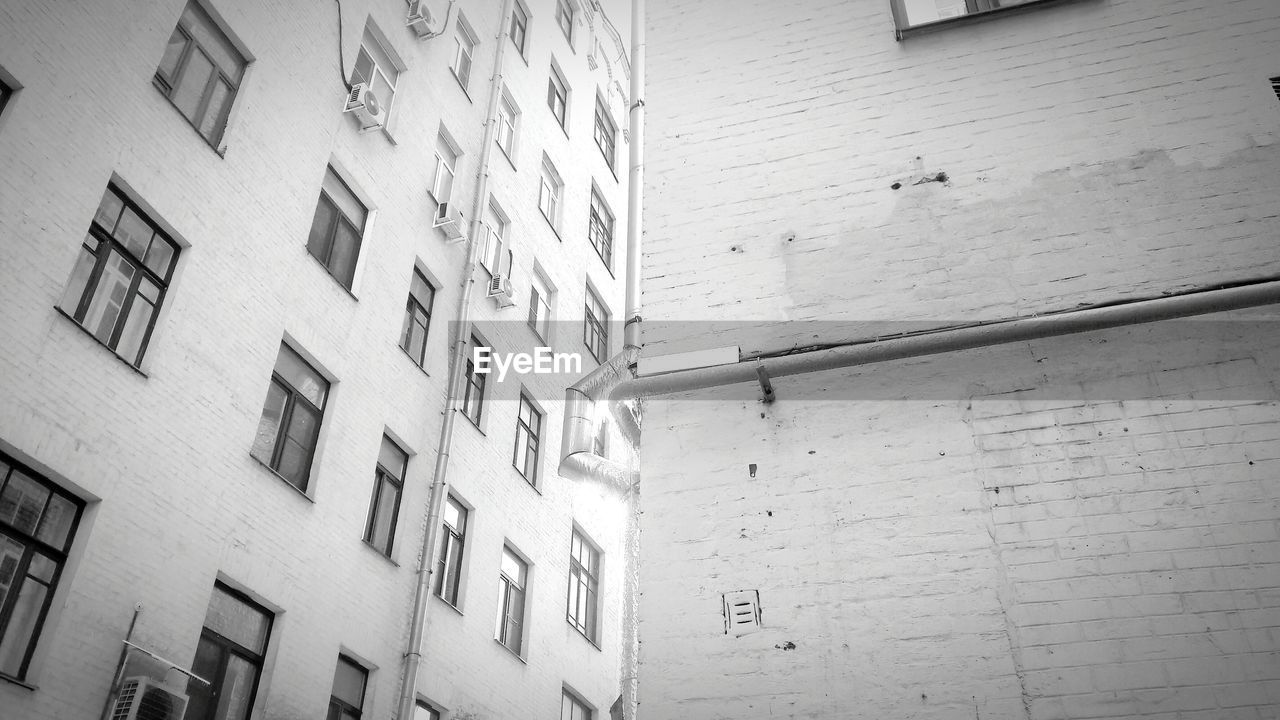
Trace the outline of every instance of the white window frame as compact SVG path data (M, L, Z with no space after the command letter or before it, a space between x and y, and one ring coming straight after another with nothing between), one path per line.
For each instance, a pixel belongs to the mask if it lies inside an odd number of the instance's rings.
M540 212L547 221L558 234L560 226L560 219L564 188L564 184L558 172L548 156L544 152L541 166L538 204Z
M397 87L400 76L407 70L407 66L386 37L371 18L367 21L362 37L360 50L357 55L356 62L352 69L351 81L354 85L357 77L356 73L362 57L367 57L372 66L372 74L368 81L371 86L376 86L372 79L379 76L391 89L391 98L381 98L386 116L386 120L380 128L371 128L363 132L381 129L389 138L396 105L394 101L398 92ZM368 46L374 46L375 53L369 51Z
M514 165L521 114L519 108L504 87L501 95L498 110L498 127L495 136L495 141L506 157Z
M526 322L534 332L544 343L551 344L552 321L554 316L555 296L556 290L539 266L535 263L532 274L529 314Z
M521 0L514 0L512 15L508 24L507 31L507 35L517 49L520 56L527 61L531 27L531 21L532 17L527 8ZM515 26L515 21L517 13L524 18L522 43L516 44L512 31Z
M455 53L451 68L452 73L464 91L468 90L469 82L473 68L475 48L479 43L478 37L464 17L460 10L455 25ZM461 71L465 57L465 72Z
M557 26L562 32L566 40L572 48L573 42L573 30L574 22L577 16L577 9L572 0L556 0L555 20Z
M499 594L495 632L495 640L523 659L527 645L523 642L526 635L531 600L529 591L532 577L532 563L509 543L504 543L502 556L509 555L521 565L523 578L511 578L502 566L500 557ZM516 647L511 647L510 638L504 637L506 633L505 620L508 614L512 587L520 593L522 602L519 634L515 640Z
M437 203L445 203L450 202L453 192L454 184L457 180L457 167L464 154L442 123L438 132L435 156L436 160L436 168L430 193ZM441 182L442 174L447 172L450 177L449 192L441 192ZM452 155L451 159L445 155Z
M569 85L557 63L552 59L549 73L547 103L549 109L557 120L557 124L567 133L571 92ZM553 95L558 99L563 107L561 115L557 116L554 104L550 101ZM560 92L553 91L558 89Z
M499 274L503 271L503 260L504 250L509 252L511 222L510 217L494 199L490 198L486 213L484 224L486 229L484 244L480 258L480 264L491 276ZM498 222L490 222L490 218Z

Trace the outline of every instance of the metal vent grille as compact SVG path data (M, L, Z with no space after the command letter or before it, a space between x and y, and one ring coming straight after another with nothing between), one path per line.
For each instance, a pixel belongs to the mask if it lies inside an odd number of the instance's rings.
M725 633L730 635L739 636L755 632L761 628L761 612L758 591L754 590L742 590L723 594L722 599L723 604L722 608L725 622Z
M128 717L139 688L140 683L136 680L130 680L124 684L117 699L113 712L111 716L111 720L123 720Z
M1280 98L1280 76L1270 78L1271 87L1279 100Z

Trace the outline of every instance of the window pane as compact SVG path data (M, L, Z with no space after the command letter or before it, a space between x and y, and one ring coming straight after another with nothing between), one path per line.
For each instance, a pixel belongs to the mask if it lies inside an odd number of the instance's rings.
M197 43L211 56L218 67L235 80L239 80L245 63L243 58L209 16L193 2L188 2L180 22L182 26L190 32Z
M314 257L324 262L328 256L331 239L338 214L336 207L326 195L320 195L307 243L307 250Z
M187 118L194 121L201 101L205 94L210 78L214 71L213 65L202 51L195 49L190 54L186 65L176 87L171 96L174 103Z
M370 534L370 543L384 554L389 554L392 545L394 520L395 520L400 491L395 486L388 482L382 481L374 516L374 522Z
M273 380L270 385L263 412L251 451L252 455L267 464L271 463L278 435L281 420L288 397L288 392Z
M107 258L82 324L103 343L108 345L118 319L135 271L135 266L112 248Z
M362 46L357 56L351 81L353 85L359 83L370 83L373 75L373 69L374 63L372 58L368 52L366 47Z
M69 538L71 528L76 516L76 506L70 501L58 495L53 495L45 511L36 538L52 546L65 551Z
M182 52L187 43L187 38L176 26L166 47L157 72L170 82L174 79L173 74L181 57Z
M167 280L174 255L174 247L162 236L156 233L146 254L145 265L154 272L163 280Z
M310 407L300 402L296 402L283 440L284 446L281 451L277 471L302 490L306 489L311 463L311 459L318 433L321 415Z
M244 658L232 654L228 659L226 673L223 678L218 709L217 720L248 720L257 673L257 668Z
M0 519L25 533L34 535L35 530L50 494L48 489L30 477L15 469L0 495Z
M405 466L407 462L407 455L388 438L384 436L380 450L378 462L398 479L402 480L405 473Z
M327 264L330 271L339 282L349 289L353 281L360 244L360 237L357 230L346 222L340 220L334 238L329 260Z
M344 657L340 657L338 663L335 674L332 695L353 707L360 708L362 704L366 678L366 672Z
M65 312L74 317L85 290L86 285L91 275L96 262L96 254L83 245L59 306ZM97 241L91 237L86 240L93 246L97 246Z
M261 654L265 648L270 622L268 616L258 609L219 587L215 587L203 625L252 652Z
M225 652L210 638L201 636L191 671L202 678L210 680L216 683L218 670ZM187 684L187 693L189 697L186 718L203 719L208 717L209 709L213 704L213 695L216 688L195 680L189 680Z
M97 223L108 233L113 231L117 220L123 207L123 202L114 191L108 188L104 194L93 219Z
M465 533L466 509L459 504L454 498L449 497L444 510L444 522L461 534Z
M117 353L124 359L132 364L136 364L140 361L139 352L150 326L151 320L154 313L154 305L142 296L135 296L116 348ZM150 281L144 279L141 284L154 288Z
M0 672L13 676L19 676L22 670L21 665L37 626L38 616L44 604L48 589L44 584L28 579L22 585L12 612L4 629L4 636L0 643Z
M232 88L220 79L214 82L212 93L204 114L200 120L198 128L202 135L211 141L216 141L220 136L225 123L226 116L229 112L233 94Z
M328 382L308 364L294 351L286 345L282 345L277 361L275 372L281 376L291 387L318 407L323 407L328 389Z
M121 243L127 251L139 260L143 258L150 244L154 231L151 225L138 215L132 208L126 207L113 233L114 238Z
M519 586L523 586L524 582L525 564L508 549L504 548L503 558L501 564L501 571L504 574Z
M366 207L350 189L342 179L338 177L331 166L327 171L322 184L323 191L348 219L359 228L363 228L366 215Z
M8 595L18 584L17 572L26 547L20 544L4 535L0 534L0 607L3 607Z

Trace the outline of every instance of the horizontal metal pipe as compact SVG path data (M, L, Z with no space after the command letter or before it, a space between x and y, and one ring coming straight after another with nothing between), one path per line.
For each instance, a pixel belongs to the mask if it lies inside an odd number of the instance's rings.
M1280 302L1280 281L1266 281L1252 284L1095 308L1000 321L982 325L957 328L942 328L935 332L848 345L785 356L757 360L772 378L937 354L981 347L1246 308ZM621 382L610 392L610 401L617 401L757 381L756 361L665 373Z

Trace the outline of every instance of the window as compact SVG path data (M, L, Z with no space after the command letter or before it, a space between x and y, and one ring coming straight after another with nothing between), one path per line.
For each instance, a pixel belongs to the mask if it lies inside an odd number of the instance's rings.
M431 192L434 199L439 203L450 202L453 185L456 175L457 163L461 153L442 128L437 137L436 164L436 170Z
M478 428L481 417L487 375L476 372L473 361L474 355L468 354L466 362L466 385L461 410ZM472 348L485 347L485 343L473 335L471 341Z
M572 26L574 18L574 9L568 0L557 0L556 7L555 18L566 39L572 42Z
M558 222L561 199L563 191L563 184L557 171L548 158L544 155L542 164L539 194L539 207L544 217L554 228L558 228Z
M561 720L592 720L593 715L591 709L573 695L567 690L562 690L562 703Z
M503 253L507 240L509 222L500 208L495 203L491 202L488 206L485 221L487 229L484 240L485 244L480 259L480 264L491 275L495 275L501 272Z
M474 50L477 43L477 39L473 32L468 28L460 13L456 23L455 41L456 45L455 56L452 67L453 73L465 91L468 86Z
M406 304L406 313L401 335L400 346L419 367L425 367L426 343L435 291L422 271L415 267L413 273L409 294Z
M0 675L21 679L26 677L36 644L52 604L52 599L66 562L83 508L82 502L5 455L0 453Z
M367 210L347 185L330 166L326 171L307 245L308 252L323 264L332 276L345 288L350 290L353 282Z
M547 103L562 129L565 125L569 90L567 84L554 65L550 68L547 96Z
M525 56L527 39L529 18L528 13L520 2L514 3L511 24L509 32L509 36L517 49L521 56Z
M596 636L599 565L599 551L576 529L572 533L568 593L567 617L569 624L594 643Z
M463 553L467 529L468 511L454 496L449 495L443 509L443 525L444 535L436 568L435 593L447 602L456 607L458 603L462 568Z
M384 555L390 557L393 546L408 457L406 453L384 434L375 471L374 491L370 506L364 540Z
M528 324L543 342L550 342L550 333L552 294L550 287L541 274L536 269L532 275L531 295L529 307Z
M344 654L339 654L326 720L359 720L362 716L362 706L368 678L368 671L351 658Z
M589 286L586 290L586 299L584 329L584 342L597 362L603 363L607 357L608 345L608 326L609 318L607 309Z
M525 598L525 591L528 568L527 564L508 547L504 546L500 570L500 582L496 639L519 656L521 654Z
M614 167L614 160L617 130L608 109L599 97L597 97L595 110L594 125L594 139L611 171Z
M603 199L594 187L591 194L589 217L589 240L608 269L611 267L613 237L614 233L614 217L605 204Z
M440 713L424 701L418 700L415 705L413 720L440 720Z
M519 113L514 104L504 91L500 101L498 117L499 121L496 136L496 142L510 160L514 158L514 147L518 125Z
M918 26L952 18L982 13L1015 6L1038 2L1042 0L892 0L894 15L900 31Z
M520 399L515 437L515 445L513 457L513 465L528 482L536 487L542 414L523 392Z
M154 77L155 84L208 142L216 146L220 142L230 109L247 64L244 57L198 3L189 0L170 38Z
M59 307L103 343L132 365L140 365L154 327L156 316L167 290L181 248L170 238L114 185L109 185L93 217Z
M192 673L210 681L209 686L194 679L187 682L189 702L185 717L189 720L249 720L263 667L266 646L271 632L273 614L220 582L214 588L192 666Z
M351 78L351 84L364 83L381 103L386 117L390 117L400 70L386 47L374 34L370 28L366 26Z
M328 381L287 345L282 344L276 362L251 454L301 491L306 492L329 385Z

